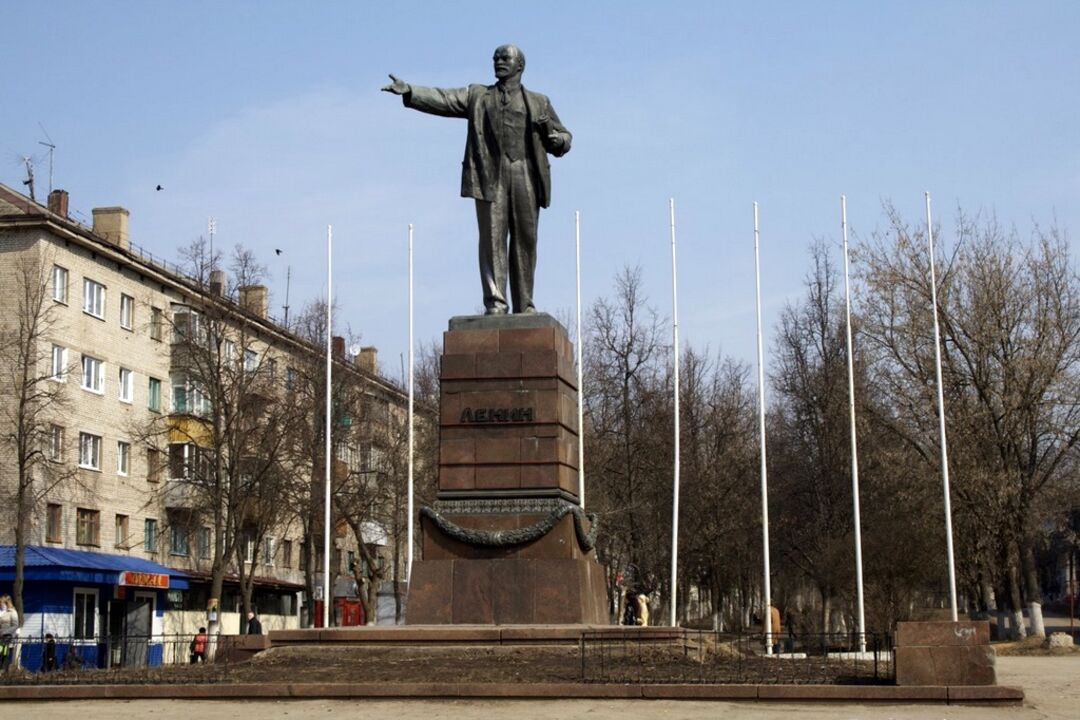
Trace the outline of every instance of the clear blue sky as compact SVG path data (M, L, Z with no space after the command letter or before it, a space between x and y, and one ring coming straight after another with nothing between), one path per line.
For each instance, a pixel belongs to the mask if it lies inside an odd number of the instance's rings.
M407 341L406 225L416 226L416 338L437 338L450 315L474 313L480 306L473 202L457 197L466 123L407 111L397 98L378 91L390 71L413 83L448 86L491 81L491 51L502 42L516 43L527 53L526 86L547 94L575 138L572 153L553 162L554 203L542 213L536 297L539 309L570 314L574 301L573 211L582 211L584 301L610 292L612 275L624 264L643 265L649 298L664 315L671 309L667 199L675 196L678 216L680 337L754 362L752 201L761 203L763 289L767 325L786 301L800 293L813 236L839 241L839 195L848 194L850 224L861 235L881 223L881 201L889 198L914 222L922 216L922 191L929 190L947 230L956 207L991 212L1026 235L1034 219L1080 229L1080 2L429 2L0 2L4 39L0 46L0 182L19 188L24 177L20 155L35 154L39 188L48 191L42 125L56 144L55 185L70 191L72 207L88 218L94 206L122 205L130 209L132 241L166 257L204 232L208 216L217 218L219 243L239 242L255 250L272 270L273 310L280 315L287 264L293 266L292 307L325 293L324 226L334 224L336 286L343 322L379 348L384 371L396 376Z

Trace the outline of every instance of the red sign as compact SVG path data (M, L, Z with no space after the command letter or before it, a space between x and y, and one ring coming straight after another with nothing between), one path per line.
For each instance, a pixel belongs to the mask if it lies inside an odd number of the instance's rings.
M163 574L133 571L124 571L120 573L118 585L123 586L145 587L167 589L169 585L169 575Z

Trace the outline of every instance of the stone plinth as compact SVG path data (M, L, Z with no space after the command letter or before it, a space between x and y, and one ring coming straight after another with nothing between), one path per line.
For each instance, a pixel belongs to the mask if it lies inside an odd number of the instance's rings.
M996 684L995 663L996 656L989 639L989 623L985 621L926 621L928 622L898 622L895 647L896 681L898 685L914 685L967 686Z
M453 318L445 335L441 366L439 489L436 505L422 509L423 559L413 565L407 621L411 624L607 623L608 611L603 569L595 561L592 523L578 507L578 456L577 391L572 346L562 325L546 314Z

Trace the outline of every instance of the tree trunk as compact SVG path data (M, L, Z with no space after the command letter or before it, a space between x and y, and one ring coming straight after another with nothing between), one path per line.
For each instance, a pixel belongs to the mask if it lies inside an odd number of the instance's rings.
M1012 617L1011 640L1022 640L1026 635L1026 630L1023 615L1019 577L1019 571L1015 554L1010 553L1007 576L1009 598Z
M1040 637L1045 637L1046 635L1041 606L1041 591L1033 549L1030 544L1025 544L1022 554L1024 577L1024 584L1028 603L1031 626L1031 634Z

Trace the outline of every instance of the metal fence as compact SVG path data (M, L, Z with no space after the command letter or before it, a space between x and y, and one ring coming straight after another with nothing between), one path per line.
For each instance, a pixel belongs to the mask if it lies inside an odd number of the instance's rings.
M581 643L581 680L592 683L626 683L793 684L889 684L895 681L891 636L883 633L866 633L865 650L861 650L856 637L834 634L779 636L770 654L761 634L731 634L687 629L679 639L658 639L656 635L629 629L624 633L597 632L584 634Z
M200 645L192 634L168 634L136 635L132 634L90 638L63 636L19 636L0 643L0 684L16 679L31 680L36 674L39 680L44 680L43 674L83 674L91 671L215 664L220 665L227 664L230 656L228 650L231 636L213 637L207 636L205 642Z

